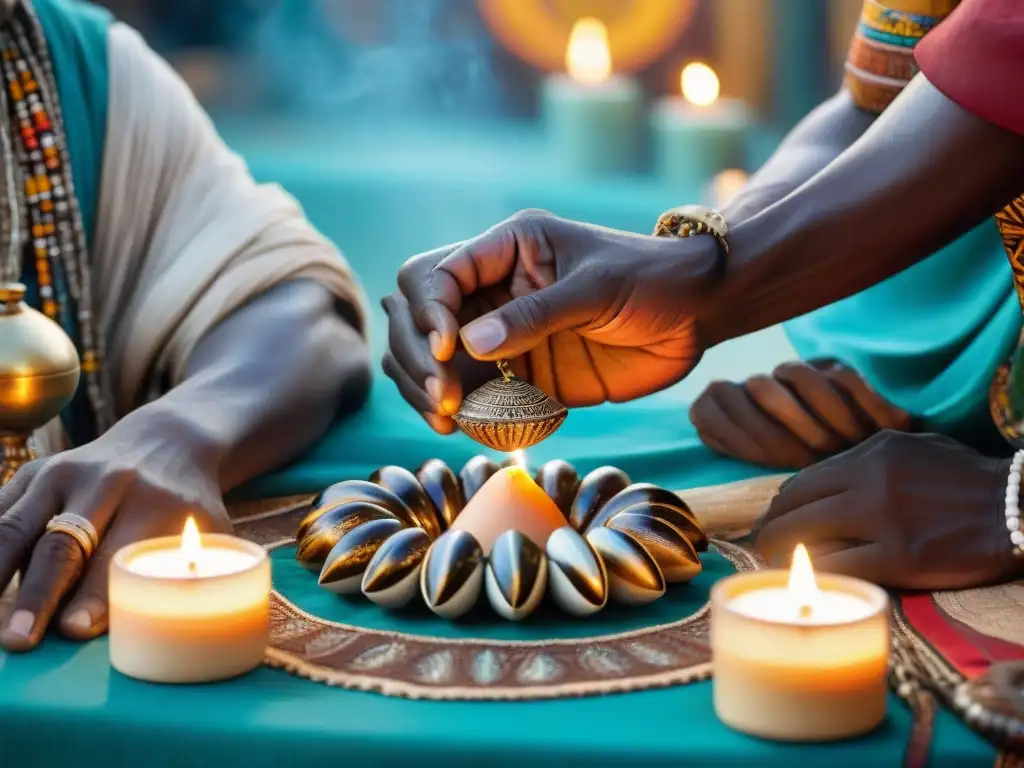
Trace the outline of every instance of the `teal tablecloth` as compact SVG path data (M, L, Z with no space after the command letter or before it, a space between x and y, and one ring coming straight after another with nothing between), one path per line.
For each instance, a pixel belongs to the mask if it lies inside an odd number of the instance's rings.
M18 657L0 654L0 768L42 765L162 766L395 765L698 765L897 765L908 734L909 714L894 696L884 728L855 742L822 746L788 746L765 743L727 731L712 715L710 683L595 698L515 703L424 702L328 688L266 668L230 683L196 688L161 687L130 681L110 671L106 639L79 646L51 636L37 652ZM411 253L473 234L522 207L544 207L559 214L645 232L662 208L697 197L694 192L660 190L638 180L573 185L548 178L543 162L530 161L529 141L510 136L498 142L468 138L453 145L421 136L414 141L328 134L303 137L288 152L270 128L258 136L232 135L233 144L248 155L258 177L278 179L302 201L313 221L342 247L363 278L374 305L374 349L382 353L385 325L375 302L393 288L395 268ZM640 402L573 413L555 439L530 451L531 463L560 455L584 470L609 461L624 467L637 478L685 488L752 475L751 468L715 457L697 443L685 413L692 396L707 378L763 370L790 353L776 330L716 351L688 383ZM249 484L243 496L313 491L339 478L365 475L384 462L411 464L438 455L455 465L478 450L467 439L435 437L401 401L391 383L380 376L367 410L335 428L325 441L298 464ZM939 715L933 765L992 765L994 750L944 712ZM277 560L278 585L291 593L315 587L290 582L288 563ZM368 620L366 610L348 613L337 603L338 620ZM313 592L303 599L324 604L324 595Z
M898 765L909 730L910 714L895 696L891 696L885 725L867 737L845 743L795 746L763 742L728 731L712 714L710 683L590 698L514 703L416 701L330 688L265 668L237 681L202 687L164 687L131 681L108 668L106 639L80 646L49 637L40 650L25 656L0 658L0 767L86 765L109 766L245 766L251 768L293 765L541 766L684 765L828 765L832 768ZM328 618L381 627L388 617L368 606L353 608L316 588L309 575L290 563L291 550L283 550L273 558L278 587L302 606ZM938 718L932 766L992 766L995 752L944 711ZM454 629L453 633L508 637L520 629L503 622L487 628ZM421 621L430 633L444 632L445 624L428 618ZM698 605L701 598L695 594L677 606ZM521 628L525 638L538 636L537 629ZM708 566L721 574L726 567L720 562ZM406 619L403 629L412 630L417 623Z

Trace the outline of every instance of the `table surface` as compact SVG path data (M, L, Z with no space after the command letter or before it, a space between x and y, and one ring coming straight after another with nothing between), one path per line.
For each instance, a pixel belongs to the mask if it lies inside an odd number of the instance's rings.
M589 698L526 702L456 702L414 701L327 687L266 668L231 682L199 687L167 687L131 681L108 668L106 639L80 646L50 637L39 651L24 656L0 658L0 766L5 755L18 755L14 765L61 765L83 753L102 757L102 765L221 765L276 766L287 760L306 766L322 761L384 765L516 765L555 766L570 760L591 766L707 764L810 765L850 766L898 764L909 730L910 714L896 696L891 696L884 726L864 738L827 745L785 745L761 741L729 731L713 715L710 683ZM292 563L290 549L274 555L275 581L283 592L327 618L390 627L387 615L370 607L351 608L315 587L310 576ZM932 765L939 766L992 765L993 751L946 712L939 715ZM490 636L531 635L498 621L494 626L452 631Z
M0 652L0 766L63 765L70 761L109 766L216 765L344 764L559 765L571 760L590 765L635 764L827 764L831 766L896 765L908 733L909 713L894 696L883 728L855 742L818 746L769 744L729 732L712 715L710 683L603 697L538 702L482 703L413 701L328 688L266 668L229 683L200 687L162 687L128 680L109 669L105 638L80 646L53 636L31 655L11 656ZM225 125L228 141L248 157L257 178L278 180L298 198L317 227L339 244L363 278L373 307L373 347L379 357L386 340L379 298L394 288L394 270L410 254L472 235L521 208L542 207L561 215L637 231L648 231L660 210L698 197L694 191L667 190L645 179L568 180L551 173L533 135L513 132L448 138L427 133L311 132L261 122L259 132L244 125ZM792 354L778 328L714 349L685 383L638 403L603 407L572 415L561 432L530 458L568 457L584 468L611 460L629 468L636 479L701 485L751 475L753 469L717 458L700 446L686 418L686 405L708 380L764 370ZM432 434L400 400L392 384L380 376L365 412L342 424L301 462L252 483L242 494L259 495L317 491L326 482L364 474L389 460L407 464L434 454L456 463L478 450L463 438L442 439ZM938 719L933 765L992 765L993 750L944 712ZM275 577L280 587L288 572L275 555Z

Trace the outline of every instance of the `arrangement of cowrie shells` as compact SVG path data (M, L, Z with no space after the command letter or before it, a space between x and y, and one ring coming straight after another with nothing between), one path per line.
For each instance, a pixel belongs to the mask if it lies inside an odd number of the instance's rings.
M610 601L631 605L646 604L663 596L669 583L689 582L703 570L698 552L708 549L708 540L688 506L676 494L648 483L633 483L622 470L602 466L581 478L568 462L557 460L544 464L533 477L566 517L566 525L553 531L543 549L516 529L507 530L497 538L488 556L469 531L450 528L466 503L502 465L480 455L467 462L458 474L437 458L426 462L415 472L392 465L375 471L369 481L349 480L333 484L316 497L298 529L296 559L303 567L319 572L319 585L340 594L362 594L383 608L400 609L420 598L438 616L454 620L472 609L483 593L497 614L512 621L528 617L549 593L556 604L568 614L581 617L598 612Z

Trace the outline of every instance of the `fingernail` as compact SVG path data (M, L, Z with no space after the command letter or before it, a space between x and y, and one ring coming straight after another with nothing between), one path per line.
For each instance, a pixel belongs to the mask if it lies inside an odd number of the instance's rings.
M442 344L442 340L438 331L431 331L428 336L429 343L432 355L437 359L440 359L440 356Z
M428 393L433 399L437 403L440 405L443 397L443 389L441 381L437 377L429 376L425 382L425 386Z
M5 629L5 634L24 638L28 638L35 622L35 615L31 612L23 609L14 612L11 616L7 626Z
M435 414L423 412L423 417L434 430L442 434L447 434L450 430L448 420Z
M81 608L76 610L63 619L63 624L67 629L86 631L92 627L93 621L92 617L88 610Z
M504 342L507 337L507 330L504 323L498 319L488 318L467 325L462 331L462 339L471 352L475 354L487 354L495 349Z

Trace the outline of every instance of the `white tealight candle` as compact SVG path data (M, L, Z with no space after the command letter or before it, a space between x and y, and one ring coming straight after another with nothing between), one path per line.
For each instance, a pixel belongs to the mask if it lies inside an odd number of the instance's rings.
M673 184L684 184L701 191L717 173L742 163L745 137L750 124L750 116L745 104L739 100L720 98L720 85L716 72L706 64L694 61L683 69L680 76L680 95L663 99L656 104L652 116L655 170L662 179Z
M574 25L566 51L567 74L549 77L544 83L542 95L543 117L556 158L563 169L576 176L589 176L630 172L636 167L642 117L642 93L635 80L612 74L611 52L605 26L597 19L583 18Z
M795 604L788 588L779 587L762 589L742 594L730 603L729 607L732 611L753 619L768 621L785 622L802 626L814 626L843 623L867 617L874 613L874 608L868 601L854 595L839 593L830 593L827 598L812 606L812 611L802 612L806 607Z
M235 677L260 665L269 637L270 562L263 548L227 534L200 536L191 517L181 537L166 537L140 542L122 549L115 555L110 572L110 656L112 666L125 675L152 682L181 683L209 682Z
M819 741L845 738L867 732L877 726L884 717L889 646L886 592L861 580L825 574L815 577L805 548L798 546L791 571L773 570L737 574L718 583L712 591L712 640L715 712L723 722L737 730L766 738L797 741Z

